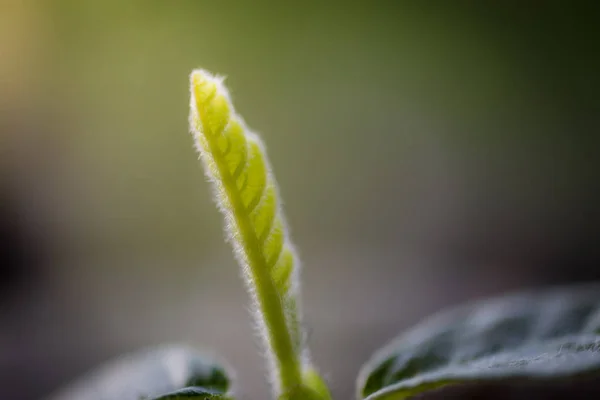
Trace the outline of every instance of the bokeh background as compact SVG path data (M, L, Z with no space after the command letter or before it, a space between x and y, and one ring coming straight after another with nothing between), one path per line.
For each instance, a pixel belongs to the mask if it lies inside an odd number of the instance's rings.
M336 398L352 399L357 370L374 350L402 330L440 307L524 287L599 279L600 75L598 8L594 2L333 2L1 0L0 13L0 399L40 399L102 362L122 353L162 343L183 342L218 352L237 369L240 399L267 398L263 361L250 321L247 298L201 168L187 132L188 73L199 66L225 75L238 111L266 141L286 205L287 215L304 263L302 274L306 325L315 360L330 381Z

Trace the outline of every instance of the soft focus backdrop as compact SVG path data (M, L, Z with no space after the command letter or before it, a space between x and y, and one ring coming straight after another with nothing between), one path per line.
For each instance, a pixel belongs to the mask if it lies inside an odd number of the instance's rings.
M223 241L223 228L187 131L188 73L197 66L226 75L237 109L266 142L286 206L287 215L304 264L302 273L306 323L314 358L328 378L337 399L352 399L357 370L373 351L404 328L441 307L522 287L599 279L600 94L598 6L564 2L427 2L356 2L62 1L0 0L0 399L38 400L103 361L122 353L165 342L185 342L220 353L237 369L240 400L266 399L265 372L248 314L247 297L230 249Z

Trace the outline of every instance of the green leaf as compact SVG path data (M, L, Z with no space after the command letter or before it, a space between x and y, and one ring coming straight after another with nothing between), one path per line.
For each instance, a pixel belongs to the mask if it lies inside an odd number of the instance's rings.
M236 112L222 78L198 68L190 74L190 128L208 177L213 184L217 204L225 218L226 231L233 246L250 294L254 300L253 304L260 331L270 364L272 386L276 398L307 388L316 383L316 378L309 382L303 382L307 371L312 371L310 375L316 375L316 371L311 365L300 322L299 301L299 270L300 264L289 235L275 178L262 140L246 126L242 119ZM324 382L316 393L321 393L324 400L330 397Z
M51 398L53 400L138 400L155 399L170 400L188 398L192 398L194 393L197 399L231 399L227 395L230 388L230 381L226 370L211 359L187 347L181 346L166 346L121 357L116 360L110 361L85 376Z
M228 400L232 397L227 396L222 393L200 387L190 387L182 389L163 395L154 398L151 400L190 400L188 399L197 400Z
M375 354L360 372L358 383L358 398L372 400L394 400L407 399L419 394L448 385L497 382L519 379L540 382L550 382L557 379L600 374L600 285L594 284L576 287L547 289L539 292L524 292L460 307L436 315L403 334Z

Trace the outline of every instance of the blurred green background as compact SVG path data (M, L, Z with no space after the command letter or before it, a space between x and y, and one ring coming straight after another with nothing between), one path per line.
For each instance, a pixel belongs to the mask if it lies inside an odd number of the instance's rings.
M595 2L347 2L74 1L1 0L0 11L0 221L2 248L0 284L0 399L25 400L41 398L102 361L126 351L165 342L186 342L221 353L237 370L239 399L266 398L265 370L248 311L247 297L205 179L187 131L188 75L197 66L225 75L237 109L265 140L304 266L302 273L307 329L315 360L331 383L335 398L352 398L357 370L374 350L407 326L443 306L520 287L599 278L599 180L600 76L598 9Z

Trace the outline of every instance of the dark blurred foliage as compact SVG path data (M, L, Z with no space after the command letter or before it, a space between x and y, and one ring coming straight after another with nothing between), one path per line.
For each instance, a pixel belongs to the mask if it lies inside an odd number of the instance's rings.
M305 266L303 274L309 337L318 363L330 378L336 398L351 398L357 369L370 353L402 329L442 306L523 287L600 279L600 240L600 106L599 7L597 2L299 2L287 2L4 1L0 16L0 176L0 399L22 400L39 399L98 363L124 351L166 341L184 341L213 348L238 369L240 399L263 398L266 392L245 304L246 297L230 252L222 240L220 216L215 211L186 133L187 75L196 65L227 74L240 113L265 137Z

